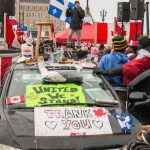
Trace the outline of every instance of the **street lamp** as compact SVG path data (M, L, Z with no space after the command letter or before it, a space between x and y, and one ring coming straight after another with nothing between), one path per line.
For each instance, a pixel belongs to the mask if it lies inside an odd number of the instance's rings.
M100 10L100 15L102 18L102 22L106 21L105 20L106 15L107 17L107 12L104 8L101 12Z

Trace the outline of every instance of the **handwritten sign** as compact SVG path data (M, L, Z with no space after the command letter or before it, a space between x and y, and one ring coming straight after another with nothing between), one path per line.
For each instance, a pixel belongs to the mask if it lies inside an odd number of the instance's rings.
M70 105L81 104L85 104L86 102L84 94L82 90L82 87L75 84L56 84L46 85L39 84L35 85L28 85L26 88L26 107L32 107L50 105L60 105L62 104L67 105L72 104Z
M97 135L112 134L112 131L110 123L108 118L107 111L103 108L87 108L89 107L83 108L53 108L47 107L49 108L40 107L34 109L35 129L35 136L76 136L93 135Z

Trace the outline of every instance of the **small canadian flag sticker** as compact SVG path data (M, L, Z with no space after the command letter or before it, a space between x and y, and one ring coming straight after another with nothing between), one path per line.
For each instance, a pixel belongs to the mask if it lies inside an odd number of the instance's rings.
M24 102L24 96L17 96L10 98L6 98L6 105L8 105L18 103Z

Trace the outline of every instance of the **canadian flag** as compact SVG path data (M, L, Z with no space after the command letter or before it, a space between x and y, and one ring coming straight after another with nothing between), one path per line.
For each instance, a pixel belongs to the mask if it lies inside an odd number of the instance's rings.
M6 98L6 105L8 105L18 103L24 102L24 96L17 96L10 98Z
M20 48L21 46L18 40L18 38L13 29L13 27L10 20L9 19L7 15L6 16L6 33L5 31L6 37L6 43L9 45L13 46L15 48Z
M15 17L13 15L10 19L10 21L12 25L12 26L16 25L20 24L19 23Z
M112 44L112 38L116 35L122 35L122 23L118 22L114 25L114 23L97 23L97 41L98 43L109 44L107 45ZM123 35L128 42L129 42L135 38L136 34L136 29L137 31L137 36L139 37L141 36L141 32L142 24L141 22L132 22L128 23L124 23L124 27L123 25L124 30Z

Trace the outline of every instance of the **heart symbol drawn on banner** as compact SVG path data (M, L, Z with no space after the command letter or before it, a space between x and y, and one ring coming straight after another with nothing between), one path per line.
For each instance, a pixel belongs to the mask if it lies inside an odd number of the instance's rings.
M94 125L95 126L99 129L101 129L103 126L103 122L102 122L98 120L94 120L92 121Z
M56 128L57 124L56 122L52 121L46 121L45 124L49 129L54 130Z

